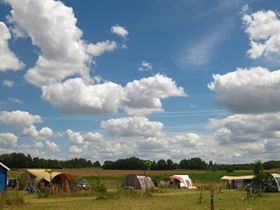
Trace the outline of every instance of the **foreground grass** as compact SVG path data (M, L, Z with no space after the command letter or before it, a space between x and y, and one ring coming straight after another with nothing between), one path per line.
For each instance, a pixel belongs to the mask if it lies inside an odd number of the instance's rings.
M202 204L198 203L199 191L175 190L165 190L160 192L156 192L149 196L142 195L136 196L131 196L129 195L106 199L102 200L98 200L96 196L57 198L50 198L42 199L26 196L27 204L23 206L10 206L6 209L15 210L36 210L40 209L45 210L75 210L79 209L84 210L89 210L93 209L98 210L109 210L113 209L120 210L201 210L210 209L210 196L208 191L203 192ZM280 210L279 206L280 194L274 193L269 193L263 194L263 197L254 197L249 200L246 199L246 195L244 191L232 190L226 190L221 193L216 193L214 198L215 202L216 210Z

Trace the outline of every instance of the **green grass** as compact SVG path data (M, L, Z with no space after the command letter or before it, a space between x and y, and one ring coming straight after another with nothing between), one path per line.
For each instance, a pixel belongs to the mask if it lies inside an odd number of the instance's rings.
M36 210L40 209L53 210L92 210L90 209L99 210L109 210L113 209L120 210L200 210L209 209L210 201L210 196L209 191L203 191L202 204L198 203L199 191L176 190L172 190L164 190L159 193L156 192L151 195L146 196L138 194L137 196L126 194L110 198L97 200L96 196L88 197L55 198L40 199L29 197L28 204L21 206L10 206L9 209L14 210ZM246 195L244 191L232 190L225 190L221 193L216 192L214 198L216 210L279 210L279 194L275 193L269 193L263 194L263 197L252 197L249 201L246 199Z

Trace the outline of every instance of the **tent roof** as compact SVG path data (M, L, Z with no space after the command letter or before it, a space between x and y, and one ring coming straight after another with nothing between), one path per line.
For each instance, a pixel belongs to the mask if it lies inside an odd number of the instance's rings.
M49 182L52 180L50 178L52 178L52 179L58 175L63 174L62 172L53 172L51 173L51 177L50 176L49 172L48 174L48 169L27 169L27 172L34 176L35 176L35 182L38 183L43 179Z
M280 174L276 173L275 173L270 174L275 178L280 178Z
M249 180L254 178L256 176L252 175L248 175L246 176L224 176L220 179L225 180L229 180L227 181L234 180Z
M170 179L184 180L191 180L189 176L187 175L172 175L174 176L170 176Z
M0 166L7 170L8 171L10 171L10 169L2 163L0 161Z

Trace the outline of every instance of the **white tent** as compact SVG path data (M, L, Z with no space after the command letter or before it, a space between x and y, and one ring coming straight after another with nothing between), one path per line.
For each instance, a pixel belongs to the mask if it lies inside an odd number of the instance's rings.
M228 188L232 189L236 189L244 187L248 184L252 182L255 176L253 175L249 175L245 176L224 176L220 179L222 180L226 180L228 183Z
M193 184L192 181L188 175L174 175L170 177L169 177L171 181L172 182L176 185L181 188L193 189L197 189L196 188Z
M140 189L144 190L149 189L154 189L155 187L153 183L151 178L146 176L128 175L128 177L127 175L123 181L122 186L123 187L131 187L135 189Z

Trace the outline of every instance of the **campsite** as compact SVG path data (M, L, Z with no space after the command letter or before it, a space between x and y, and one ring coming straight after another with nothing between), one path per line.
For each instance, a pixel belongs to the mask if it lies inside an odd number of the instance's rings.
M72 0L0 0L0 210L280 210L280 0Z
M254 194L248 201L245 189L227 189L227 182L219 179L225 175L232 176L243 176L252 173L252 171L245 170L229 173L225 171L187 170L151 170L147 171L139 170L105 170L98 168L83 168L79 169L62 169L59 173L66 174L71 174L79 177L83 177L92 186L92 190L68 193L64 192L55 192L52 194L40 197L23 191L19 191L20 196L24 199L25 203L22 205L9 205L8 209L18 210L49 209L47 210L58 209L72 210L77 209L106 209L139 210L170 209L179 210L184 209L189 210L195 210L210 209L210 188L215 189L215 194L214 198L215 204L215 209L221 210L222 209L232 210L236 209L265 210L277 210L279 199L279 193L265 193L260 197ZM143 177L147 176L153 179L163 180L175 174L187 174L191 178L192 184L198 189L191 189L171 187L157 187L146 191L137 189L127 189L121 188L125 181L127 176L132 178L131 174L137 174ZM27 171L24 169L8 171L10 176L17 176ZM102 192L101 186L106 188L106 193ZM18 191L9 190L8 193L12 194ZM200 196L202 196L201 204L199 201ZM95 190L98 186L99 190Z

